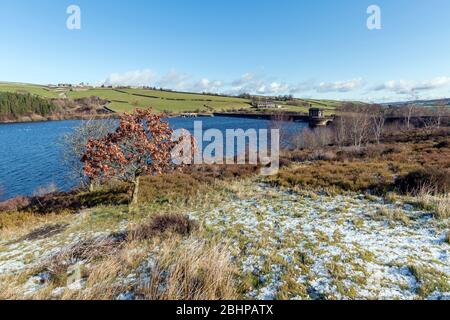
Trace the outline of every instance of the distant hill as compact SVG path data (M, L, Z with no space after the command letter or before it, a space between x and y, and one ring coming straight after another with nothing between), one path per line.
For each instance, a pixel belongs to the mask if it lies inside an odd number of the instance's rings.
M432 107L435 106L450 106L450 98L445 98L443 99L423 100L406 101L402 102L393 102L385 103L382 105L388 106L399 107L412 104L419 106L427 107L428 106Z
M176 113L185 112L213 112L247 110L251 110L251 99L247 98L221 95L183 92L179 92L146 88L127 88L129 87L115 88L110 87L104 88L96 87L63 85L55 86L47 86L30 84L12 83L0 82L0 92L28 93L34 95L47 99L62 99L71 100L95 97L109 101L108 108L116 112L128 112L132 111L136 108L143 108L152 107L155 111L162 112ZM311 99L298 99L294 98L289 100L272 97L260 97L273 99L277 105L282 106L281 110L301 112L307 112L310 106L317 106L332 111L343 102L338 101Z

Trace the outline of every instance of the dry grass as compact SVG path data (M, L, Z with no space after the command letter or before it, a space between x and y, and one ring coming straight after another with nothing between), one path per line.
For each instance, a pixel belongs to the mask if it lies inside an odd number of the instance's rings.
M413 265L409 266L410 271L416 279L418 283L418 287L417 292L422 298L426 298L435 291L446 292L450 291L450 284L446 275L446 274L434 269L430 268Z
M48 272L53 283L59 286L65 286L69 267L81 262L84 264L97 262L97 261L106 259L118 253L124 241L125 235L110 235L110 236L91 239L78 242L63 251L54 257L52 259L49 263L41 267L43 271Z
M390 191L397 190L403 193L416 191L425 185L429 188L433 188L433 192L446 193L450 188L450 148L446 147L448 142L443 143L441 135L436 137L426 137L417 141L413 138L403 141L395 141L388 143L357 148L353 147L342 147L330 146L317 149L303 149L284 152L280 161L282 167L277 177L270 178L272 182L278 185L289 187L316 189L328 189L333 188L338 191L352 191L363 192L369 189L382 194Z
M161 300L212 300L237 299L238 295L235 288L235 277L237 273L231 262L231 258L227 246L208 244L196 238L184 238L177 235L172 235L164 239L156 238L149 242L134 241L126 243L120 250L92 265L87 272L86 279L86 287L82 290L65 290L62 299L101 300L107 300L116 299L120 293L132 292L135 297L140 299ZM143 269L147 274L136 275L149 279L147 282L141 281L136 284L127 284L117 278L141 270L139 265L147 265L147 261L152 261L152 267ZM40 293L40 297L48 298L48 290Z
M14 238L18 238L25 235L30 233L41 227L49 224L53 224L64 223L69 220L71 214L64 212L58 214L40 215L27 212L21 212L14 211L10 212L6 212L0 213L0 238L3 239Z
M140 178L138 201L141 204L150 203L152 202L162 204L178 202L187 202L196 196L200 190L201 184L200 182L189 175L180 173L170 174L162 176L148 176Z
M400 222L404 224L404 225L408 225L410 221L409 217L406 215L402 209L392 209L384 208L384 207L379 210L376 213L374 217L376 219L386 219L389 221L394 222Z
M155 254L155 264L150 283L139 292L147 299L158 300L230 300L238 298L235 281L237 270L231 263L231 256L228 248L224 245L214 245L208 244L200 240L192 239L182 243L175 239L162 242L162 248Z
M111 300L116 299L119 294L127 291L129 288L118 281L118 276L131 273L141 263L148 253L148 249L135 241L130 243L124 243L120 250L116 251L113 255L108 255L90 267L85 277L86 282L84 290L66 290L60 298L64 300Z
M270 178L271 182L277 185L285 187L296 187L316 189L323 189L336 188L339 190L350 191L373 190L378 191L387 189L394 181L393 173L390 169L389 163L385 162L337 162L320 161L307 165L294 165L287 168L282 168L277 176Z
M450 217L450 194L439 195L435 195L428 191L423 190L414 198L413 203L417 205L421 208L425 210L433 212L433 215L438 219L445 219Z
M130 231L106 236L99 236L77 242L63 249L60 253L36 267L9 278L1 277L2 292L0 298L5 299L59 299L104 300L116 299L122 293L132 293L136 299L234 299L238 298L235 280L237 273L227 246L209 237L203 240L205 235L197 224L184 215L178 214L155 214L139 225L129 225ZM32 277L40 274L46 274L50 277L38 290L26 296L23 285ZM82 289L67 287L73 279L72 272L75 266L80 273ZM61 292L55 296L53 292L57 287ZM136 280L129 283L129 274Z

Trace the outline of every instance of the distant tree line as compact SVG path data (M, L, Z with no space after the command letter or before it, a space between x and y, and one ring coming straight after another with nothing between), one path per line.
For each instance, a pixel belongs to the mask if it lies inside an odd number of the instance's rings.
M294 101L296 99L292 96L294 95L288 95L268 96L262 96L254 95L247 93L242 93L237 96L240 98L251 100L267 100L282 101L286 102L290 101Z
M450 116L450 108L446 105L430 107L421 107L413 104L409 104L401 107L387 107L382 105L372 104L364 104L346 103L336 108L336 116L331 126L324 127L300 129L300 131L291 128L285 123L280 125L276 123L273 126L285 131L280 133L281 144L290 148L314 148L335 145L341 147L351 146L357 148L359 148L371 143L375 143L379 144L385 135L395 134L399 132L406 132L416 129L426 134L430 134L434 131L448 125Z
M39 97L28 93L24 94L5 92L0 92L0 116L11 116L15 117L30 114L38 114L42 116L48 115L57 110L57 107L49 101L45 99Z

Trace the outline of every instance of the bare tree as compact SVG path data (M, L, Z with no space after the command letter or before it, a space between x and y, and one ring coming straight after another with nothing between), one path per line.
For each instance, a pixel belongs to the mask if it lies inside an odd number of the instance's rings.
M437 106L436 110L437 122L437 127L440 128L442 124L443 117L448 116L450 108L447 105L446 107L446 102L442 102L442 104L438 106Z
M318 127L313 129L309 128L302 128L296 131L291 137L290 141L290 145L294 148L298 149L309 148L319 148L330 145L334 142L334 133L332 129L328 127Z
M294 121L288 116L281 113L276 115L272 116L271 120L268 126L269 129L278 129L280 137L280 147L283 149L288 149L292 147L292 143L293 137L296 132L296 126Z
M349 138L347 121L349 120L345 117L341 116L337 117L336 117L333 123L335 142L339 147L343 147L347 143Z
M379 105L372 105L370 110L371 120L371 127L374 138L377 144L381 143L380 142L380 139L382 135L385 123L386 118L386 114L385 108Z
M411 129L412 124L411 123L411 119L415 114L417 109L415 104L411 103L402 107L401 108L401 112L403 116L405 125L408 130Z
M351 103L348 103L340 108L339 110L340 115L344 120L343 124L345 125L348 138L352 145L356 147L360 147L368 141L370 130L370 116L369 111L370 106L355 105Z

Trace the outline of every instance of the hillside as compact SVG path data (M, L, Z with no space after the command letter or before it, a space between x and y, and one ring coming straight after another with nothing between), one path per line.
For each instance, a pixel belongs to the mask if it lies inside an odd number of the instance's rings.
M51 98L45 97L35 93L39 92L39 88L31 88L34 93L27 92L19 89L15 92L4 92L0 91L0 122L18 122L39 121L54 120L88 118L107 115L109 113L104 107L109 102L96 97L90 97L73 99L59 98Z
M185 112L215 112L247 109L251 109L251 100L243 98L210 94L190 93L137 88L103 88L81 87L50 87L30 84L8 83L0 83L0 92L30 93L44 98L59 99L76 99L92 97L97 97L110 101L108 108L116 112L130 112L137 108L145 108L151 106L155 111L172 113ZM281 110L302 112L307 112L310 105L318 106L326 109L333 110L343 102L328 100L300 99L294 99L289 101L282 101L276 100L277 104L283 107Z
M401 107L409 104L413 104L417 106L426 107L446 106L450 106L450 98L445 98L441 99L423 100L408 101L398 102L392 102L386 103L383 105L397 107Z

